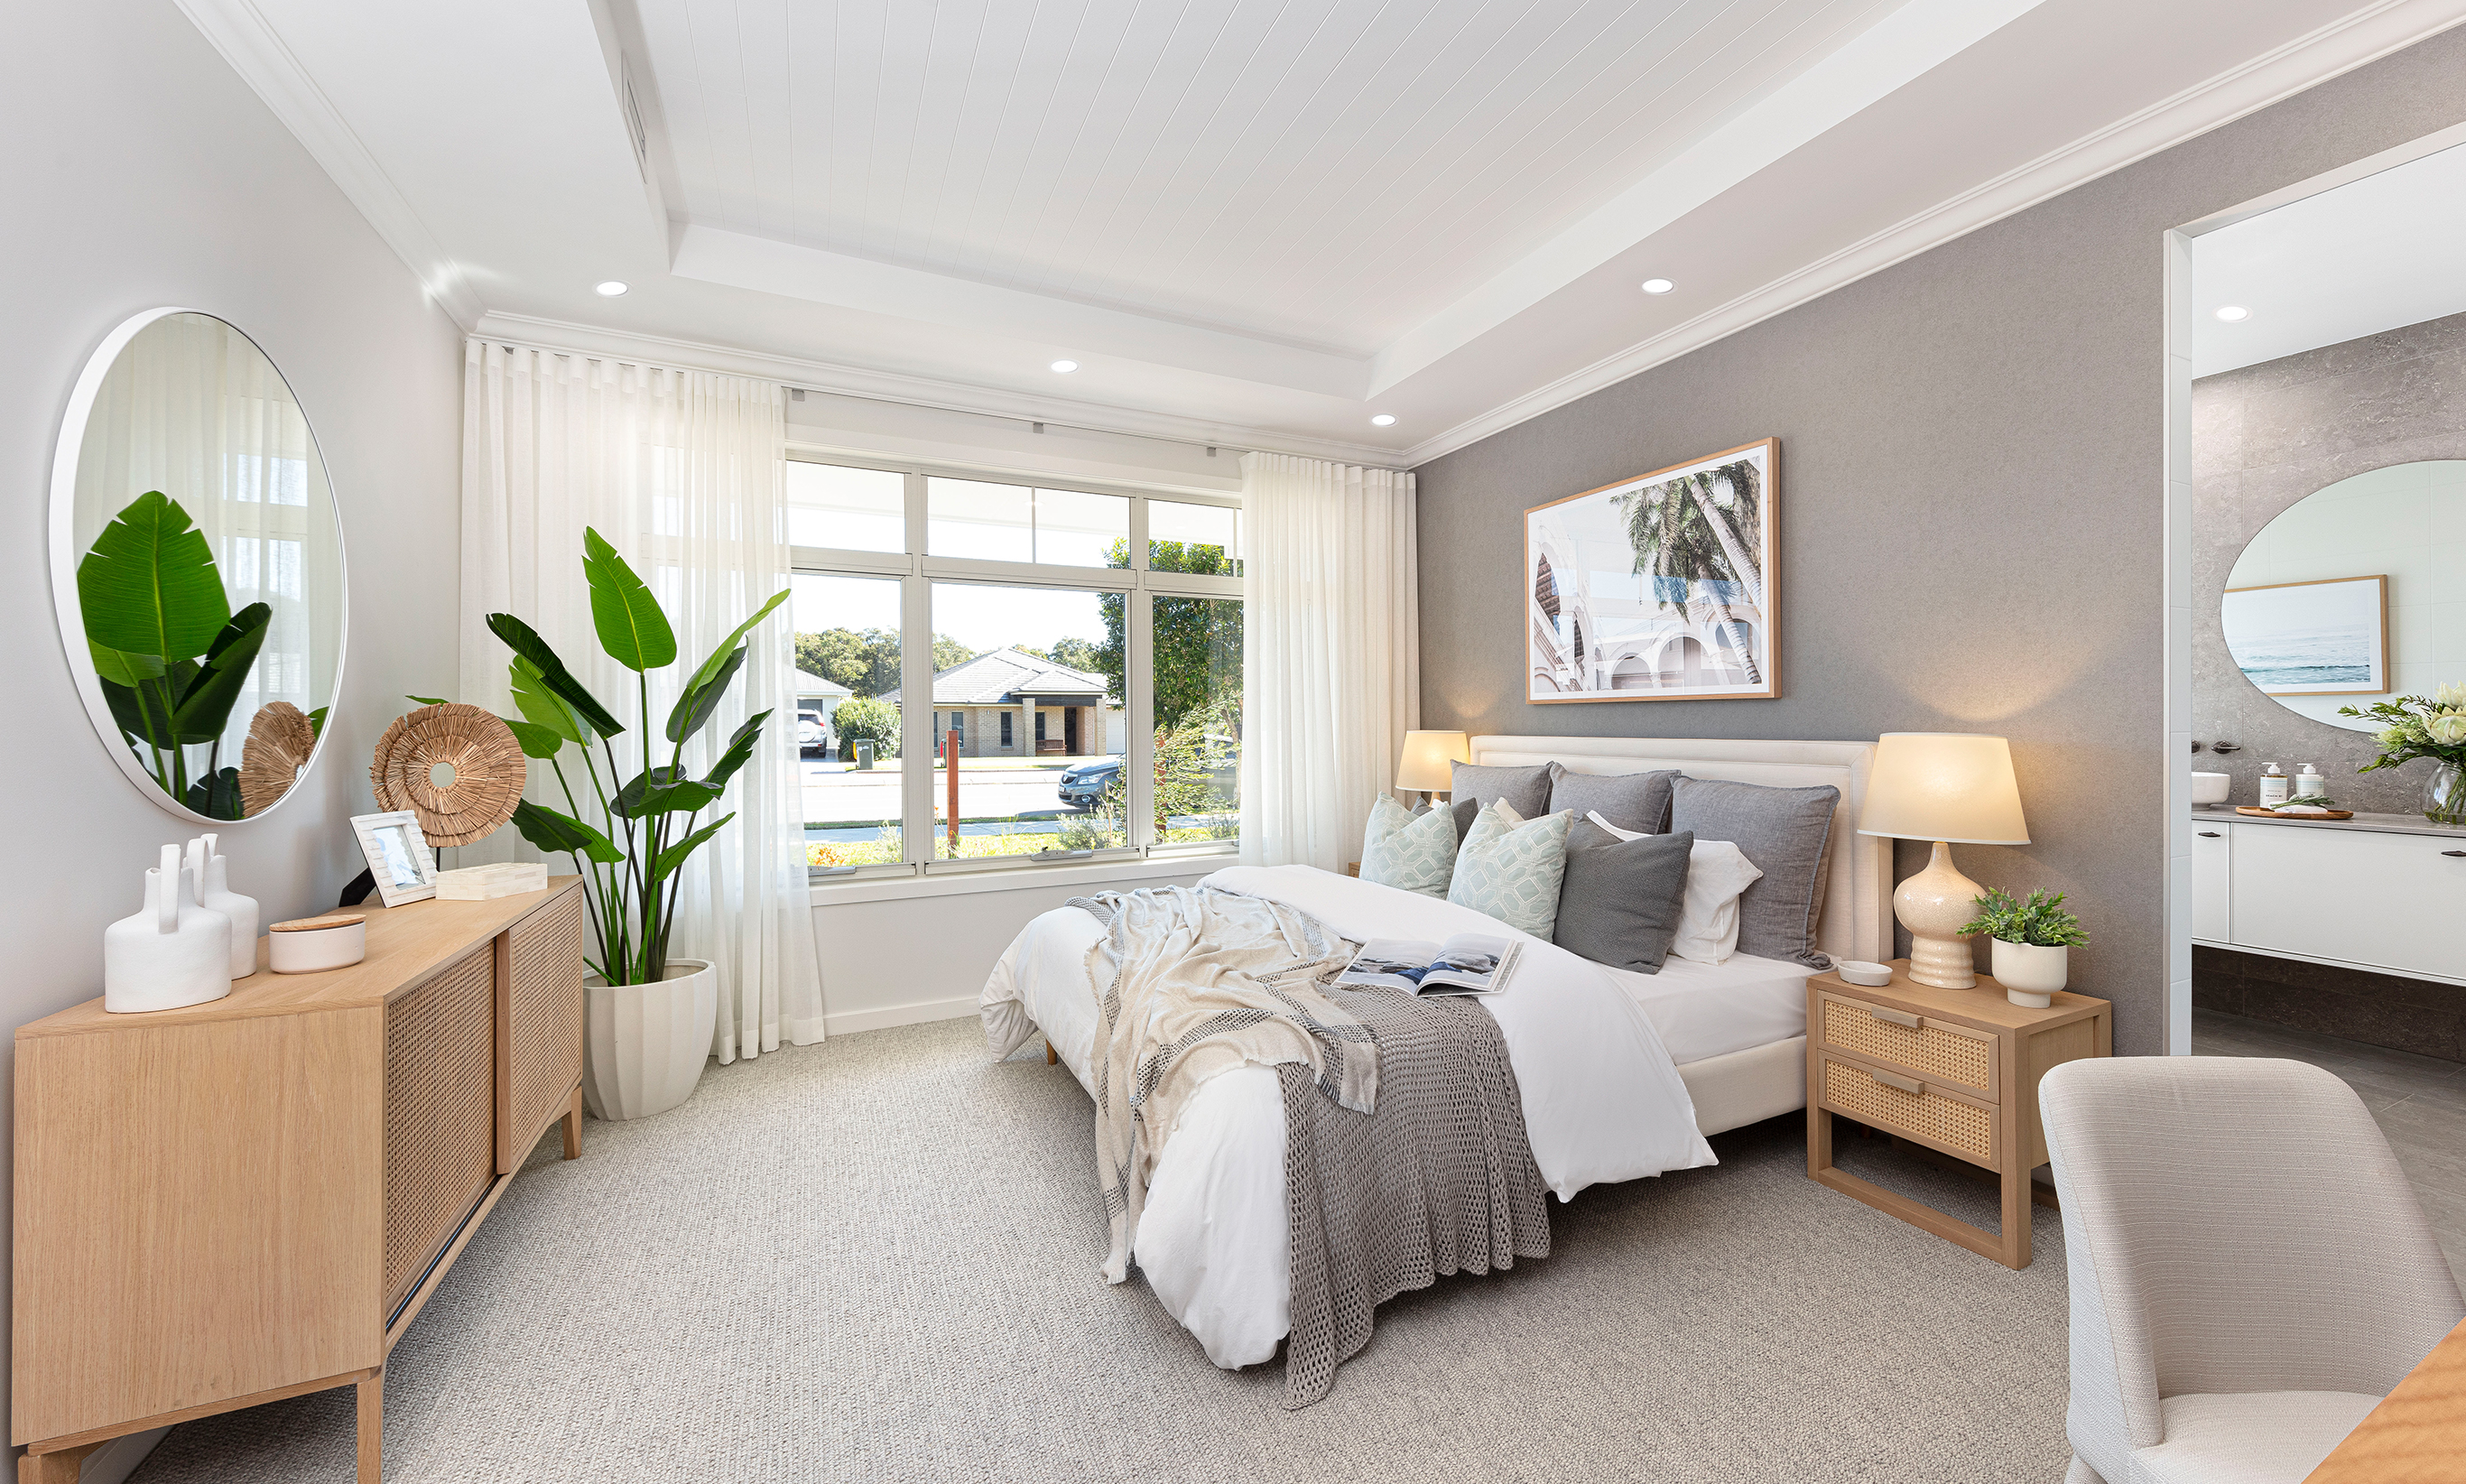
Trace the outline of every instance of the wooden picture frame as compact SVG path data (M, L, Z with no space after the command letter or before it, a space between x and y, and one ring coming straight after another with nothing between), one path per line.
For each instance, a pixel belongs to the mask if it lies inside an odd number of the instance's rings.
M2388 694L2393 686L2387 573L2227 588L2221 597L2221 634L2239 670L2262 693L2274 696ZM2237 602L2240 595L2275 595Z
M1778 439L1768 438L1536 506L1525 510L1523 590L1526 600L1527 700L1533 704L1608 701L1775 699L1781 695L1778 559L1781 504ZM1596 577L1626 591L1594 593Z
M410 811L396 811L351 818L350 821L383 906L389 909L436 897L437 869L434 849L427 843L417 816Z

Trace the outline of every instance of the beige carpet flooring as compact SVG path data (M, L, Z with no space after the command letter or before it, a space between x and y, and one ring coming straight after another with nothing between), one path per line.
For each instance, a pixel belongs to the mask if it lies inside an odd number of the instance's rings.
M1066 1072L1025 1058L992 1066L972 1020L850 1036L711 1071L686 1108L632 1125L588 1124L580 1161L535 1156L391 1360L385 1442L391 1484L848 1480L1412 1480L1899 1481L2060 1480L2065 1466L2066 1315L2060 1224L2038 1210L2036 1265L2015 1273L1817 1186L1804 1175L1803 1120L1785 1118L1716 1138L1721 1167L1592 1190L1554 1213L1555 1255L1488 1278L1457 1278L1382 1308L1375 1338L1316 1407L1285 1411L1281 1363L1219 1372L1136 1279L1115 1288L1100 1281L1105 1231L1091 1167L1088 1101ZM297 1484L352 1477L352 1405L347 1389L178 1428L133 1476L141 1484ZM1844 1162L1964 1216L1992 1218L1987 1190L1873 1140L1845 1139Z

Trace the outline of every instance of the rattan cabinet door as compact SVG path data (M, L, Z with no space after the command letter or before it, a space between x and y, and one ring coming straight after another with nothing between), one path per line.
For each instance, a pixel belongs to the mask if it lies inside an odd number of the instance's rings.
M390 1320L485 1193L495 1175L495 945L485 943L417 986L389 1000L386 1009L384 1313Z
M529 1153L531 1142L551 1118L566 1109L581 1075L584 1041L583 949L586 927L585 904L579 890L571 890L513 927L504 936L503 1080L504 1100L499 1131L498 1169L510 1174Z

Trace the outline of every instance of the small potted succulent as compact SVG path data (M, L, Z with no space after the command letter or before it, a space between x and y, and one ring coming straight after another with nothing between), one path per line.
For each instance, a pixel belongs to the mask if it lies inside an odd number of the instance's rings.
M1963 936L1984 933L1992 937L1991 976L2006 987L2010 1002L2029 1008L2049 1008L2052 994L2067 986L2069 947L2085 945L2088 941L2075 915L2062 909L2065 894L2035 890L2023 902L2000 890L1990 890L1973 900L1977 915L1960 931Z

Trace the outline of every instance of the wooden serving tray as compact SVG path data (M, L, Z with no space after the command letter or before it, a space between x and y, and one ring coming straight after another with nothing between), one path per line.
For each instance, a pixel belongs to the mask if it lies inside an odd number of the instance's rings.
M2249 816L2298 820L2342 821L2354 819L2354 811L2332 810L2322 813L2286 814L2272 809L2251 806L2236 806L2236 813Z

